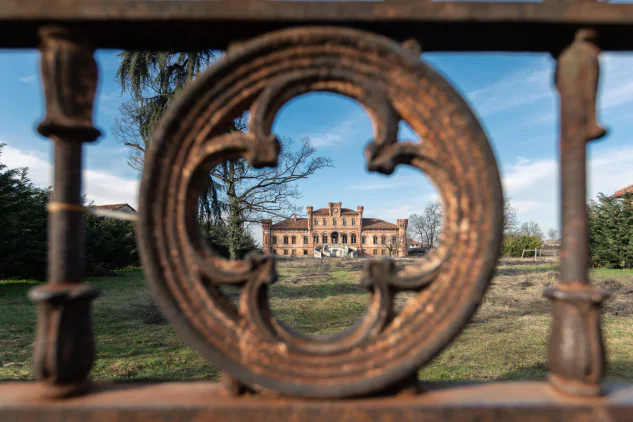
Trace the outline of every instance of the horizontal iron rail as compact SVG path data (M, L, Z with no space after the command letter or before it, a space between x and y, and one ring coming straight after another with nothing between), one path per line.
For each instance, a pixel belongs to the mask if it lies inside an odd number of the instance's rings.
M633 385L605 384L606 396L595 398L577 398L561 395L542 382L521 382L460 385L456 384L422 385L426 393L418 396L408 395L381 398L325 401L262 397L228 397L223 395L219 384L212 382L137 384L97 384L89 395L63 400L41 399L41 383L0 383L0 419L5 420L63 420L100 421L132 420L173 421L176 414L179 421L209 420L222 421L325 420L420 421L477 421L492 420L515 421L590 421L594 422L633 421Z
M212 0L206 1L107 0L0 0L0 47L15 48L32 48L38 45L37 26L54 23L77 28L98 48L135 49L171 49L184 50L214 48L224 49L233 41L250 38L264 32L299 24L341 24L374 31L398 40L413 38L420 40L424 51L556 51L570 42L577 28L593 27L599 31L602 50L633 50L633 4L611 4L589 1L547 1L540 3L459 2L390 0L386 1L318 1Z

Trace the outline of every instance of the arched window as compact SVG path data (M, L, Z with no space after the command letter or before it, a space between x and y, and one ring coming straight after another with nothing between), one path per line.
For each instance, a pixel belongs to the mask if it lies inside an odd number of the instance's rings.
M342 225L345 226L347 225L347 221L344 217L342 220Z
M382 235L384 236L381 236L381 244L385 244L386 242L386 236Z
M332 219L332 225L335 226L337 225L337 221L336 219Z
M397 238L394 234L394 236L392 236L391 241L392 244L396 244L397 242Z
M319 236L318 234L314 234L314 243L317 244L319 243Z
M356 222L355 218L352 218L351 221L351 225L353 226L357 225L355 224Z
M342 234L342 243L345 244L346 244L348 239L347 234Z
M366 244L366 236L362 236L361 238L361 242L362 244Z
M303 242L304 246L306 244L308 244L308 236L304 236L303 238Z
M327 224L327 219L325 218L323 218L323 226L326 226Z
M296 236L292 236L292 243L293 245L296 244Z
M351 242L352 244L356 244L357 240L356 234L351 234Z
M378 238L377 236L373 236L373 244L378 244Z
M288 236L284 236L284 245L287 245L288 243Z
M322 237L322 243L327 244L328 240L328 239L326 234L323 234Z
M278 237L274 236L272 238L272 244L277 244L277 238Z

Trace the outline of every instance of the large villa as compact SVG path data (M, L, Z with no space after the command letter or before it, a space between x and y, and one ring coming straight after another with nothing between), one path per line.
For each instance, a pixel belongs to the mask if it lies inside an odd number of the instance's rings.
M408 219L398 219L396 224L375 218L363 218L364 207L359 205L355 211L348 208L342 208L342 202L335 203L329 202L328 207L314 210L312 206L307 207L307 218L293 217L273 224L271 220L262 221L264 251L269 254L285 256L308 257L327 257L392 256L404 257L408 255L406 229L407 231Z

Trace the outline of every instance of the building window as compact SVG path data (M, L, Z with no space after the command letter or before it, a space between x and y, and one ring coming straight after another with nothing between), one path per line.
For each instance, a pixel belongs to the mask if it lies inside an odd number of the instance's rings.
M357 238L355 234L351 234L351 242L352 244L356 244L357 240Z
M273 255L277 255L277 250L273 249L272 252Z
M291 252L292 257L293 256L296 256L296 250L293 249Z
M377 244L378 242L378 238L377 236L373 236L373 244Z
M347 234L342 234L342 243L345 244L347 243L348 237L347 239Z
M328 235L324 234L322 236L322 243L326 244L327 242L327 236Z
M278 237L274 236L272 238L272 244L277 244L277 238Z
M296 236L292 236L292 243L293 245L296 244Z
M303 239L303 244L306 245L309 243L308 236L304 236Z
M317 244L319 243L319 236L318 234L314 234L314 243Z
M356 222L355 218L352 218L351 221L351 225L353 226L357 225L354 223Z
M383 248L381 251L381 255L385 255L385 251Z
M342 225L345 226L347 225L347 221L344 217L342 220Z
M381 244L385 244L386 242L386 236L382 235L384 236L381 236Z
M323 226L326 226L327 224L327 219L325 218L323 218Z
M288 243L288 236L284 236L284 245L287 245Z
M397 238L394 234L394 236L392 236L391 241L392 244L396 244L397 242Z
M373 252L374 255L377 255L377 251L378 253L377 249L374 249Z
M361 242L362 244L366 244L366 237L364 236L361 237Z
M314 226L318 226L318 219L316 218L313 219Z
M306 256L308 255L308 250L303 250L303 255Z
M337 225L337 221L336 219L332 219L332 225L335 226Z
M288 250L286 249L284 249L284 255L288 255Z

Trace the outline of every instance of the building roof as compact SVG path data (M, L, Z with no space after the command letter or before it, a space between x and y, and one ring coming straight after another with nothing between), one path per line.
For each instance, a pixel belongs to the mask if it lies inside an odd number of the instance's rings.
M308 230L308 218L290 218L271 225L273 229L301 229ZM398 229L397 225L385 221L377 218L363 218L362 221L363 229ZM337 229L343 231L347 229L351 229L351 227L345 226L338 226ZM314 230L321 230L322 226L317 226ZM329 230L334 228L328 227Z
M312 214L314 216L328 216L329 214L329 208L319 208L321 209L314 210ZM340 215L351 215L355 216L359 213L349 208L341 208L341 212Z
M272 225L273 230L274 229L308 229L308 218L288 218L290 219L283 220L279 222Z
M362 220L363 229L398 229L398 226L394 224L385 221L377 218L363 218Z
M411 238L407 238L407 243L411 245L422 245L422 243Z
M116 204L98 205L94 206L94 208L115 211L127 206L133 210L135 212L137 211L127 203L119 203L121 204Z
M629 185L631 186L626 187L615 192L613 196L616 197L622 196L628 193L633 193L633 185Z

